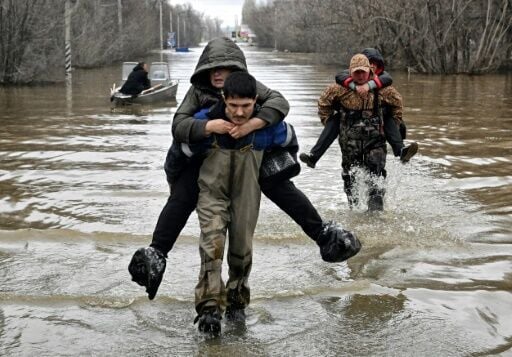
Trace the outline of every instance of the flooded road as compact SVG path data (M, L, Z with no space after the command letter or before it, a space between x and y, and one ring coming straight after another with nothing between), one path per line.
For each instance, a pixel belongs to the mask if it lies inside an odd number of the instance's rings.
M162 167L171 139L171 120L177 104L111 112L108 89L118 80L120 68L116 67L74 71L72 92L63 85L0 89L0 355L129 355L290 356L425 356L512 355L512 95L512 74L473 76L428 76L393 73L395 85L404 97L408 138L420 142L420 153L405 165L388 155L385 212L370 216L362 206L349 211L341 180L339 148L334 144L313 170L305 166L294 182L306 193L325 220L335 220L357 233L363 244L361 253L347 263L329 264L321 260L317 246L278 208L264 197L255 239L254 262L251 275L252 299L245 328L224 323L222 338L209 340L196 331L193 292L199 271L198 222L194 213L168 259L167 270L155 301L149 301L141 287L130 281L127 265L136 248L149 245L157 217L167 198L168 189ZM244 47L250 70L260 82L283 93L292 106L287 120L295 126L303 152L312 147L322 128L316 114L316 100L339 68L317 65L306 55L276 53ZM183 98L201 49L186 53L166 53L175 79L180 79L177 101Z

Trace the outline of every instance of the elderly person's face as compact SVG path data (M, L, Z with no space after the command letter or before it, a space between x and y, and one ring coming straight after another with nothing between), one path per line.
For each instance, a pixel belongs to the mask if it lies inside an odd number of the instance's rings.
M352 76L353 80L356 85L361 85L367 83L369 79L370 75L370 73L366 71L362 70L357 70L352 72Z
M210 71L210 79L211 85L215 88L219 89L223 88L224 84L224 82L227 77L231 72L231 70L227 68L215 68L211 70Z

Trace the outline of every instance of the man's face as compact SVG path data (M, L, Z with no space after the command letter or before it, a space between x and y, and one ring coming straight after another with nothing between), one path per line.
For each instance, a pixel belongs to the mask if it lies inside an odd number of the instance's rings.
M224 82L227 77L231 72L231 70L227 68L215 68L211 70L210 71L210 79L211 85L215 88L219 89L223 88L224 84Z
M226 115L231 122L236 125L241 125L245 123L250 119L255 107L256 102L256 98L245 98L233 97L229 97L224 99L226 106Z
M353 81L354 81L356 85L361 85L367 83L369 79L370 73L363 70L355 70L357 71L353 71L351 77L352 75Z

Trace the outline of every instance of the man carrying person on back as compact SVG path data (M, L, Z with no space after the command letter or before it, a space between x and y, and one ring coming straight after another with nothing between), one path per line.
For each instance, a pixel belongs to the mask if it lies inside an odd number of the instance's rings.
M249 135L236 139L229 135L228 131L224 134L214 134L203 142L196 150L205 149L207 153L200 170L198 184L200 189L197 210L201 230L200 243L201 270L195 296L198 326L200 331L216 333L220 332L220 323L222 311L226 308L226 319L233 321L245 321L245 310L250 300L250 291L248 281L252 265L252 240L258 217L261 193L259 182L260 167L264 150L274 147L282 147L293 146L292 150L297 151L298 145L293 128L284 121L277 124L255 131ZM258 114L256 80L246 72L233 72L225 80L223 91L224 99L209 110L206 116L216 120L223 120L235 126L242 125ZM221 271L227 231L229 238L228 251L229 279L225 287L222 280Z
M349 70L345 70L335 76L336 83L348 89L354 90L362 96L367 96L369 91L377 91L388 86L392 85L393 80L389 73L384 70L384 59L378 50L373 48L365 48L361 53L368 58L374 75L366 83L358 85L354 81ZM403 141L406 137L406 128L402 117L397 124L396 118L392 118L386 107L383 112L384 127L383 128L385 136L393 151L395 157L399 157L402 162L406 163L415 155L418 150L418 145L415 141L406 146ZM300 160L307 164L310 168L315 168L317 162L340 133L340 113L336 112L324 121L323 120L324 127L316 143L311 149L309 153L300 153Z
M337 84L332 84L323 92L318 101L318 113L321 120L325 121L338 110L341 122L339 138L342 154L342 178L344 182L344 189L351 207L358 203L358 198L354 191L356 167L362 168L371 176L367 181L369 188L368 211L382 211L385 190L376 182L379 177L386 178L385 166L386 160L386 140L384 132L384 125L383 110L388 110L391 118L398 124L402 117L402 97L394 87L389 86L378 91L369 92L365 95L353 90L342 87ZM356 85L365 85L373 75L370 63L367 57L362 54L356 54L350 61L350 74Z

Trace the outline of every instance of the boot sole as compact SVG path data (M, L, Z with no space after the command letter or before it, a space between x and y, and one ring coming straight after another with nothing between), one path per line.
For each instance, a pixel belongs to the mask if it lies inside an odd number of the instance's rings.
M308 156L307 157L305 153L299 155L299 159L309 167L311 168L315 168L316 164L317 163L313 163Z

